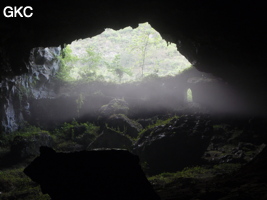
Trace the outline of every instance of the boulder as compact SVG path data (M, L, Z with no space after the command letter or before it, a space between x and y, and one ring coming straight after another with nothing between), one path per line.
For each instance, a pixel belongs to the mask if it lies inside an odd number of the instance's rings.
M191 116L184 116L171 123L163 125L157 126L146 131L141 135L139 140L134 144L133 149L133 153L138 154L142 162L147 163L147 174L152 175L158 174L164 172L175 172L184 168L192 165L201 163L201 158L208 146L209 145L210 137L203 135L204 131L206 127L201 125L197 130L194 130L195 125L197 124L198 120Z
M137 122L139 123L144 127L146 127L153 124L155 122L150 118L148 119L138 119Z
M90 150L98 148L111 148L130 149L132 145L132 141L129 138L122 134L112 130L106 129L89 145L87 149Z
M133 138L135 138L139 135L138 134L142 129L142 125L137 122L133 120L128 118L126 115L122 114L113 114L108 118L106 122L108 125L108 126L117 130L117 128L120 132L124 132L127 136L128 135Z
M114 114L123 114L127 115L128 113L129 107L127 103L124 99L113 99L107 104L102 106L99 111L101 117L106 118Z
M43 146L53 147L54 143L54 141L52 137L47 133L44 130L43 132L31 134L29 135L19 135L15 137L11 143L11 149L10 151L12 156L13 156L18 159L22 159L26 158L30 156L35 156L40 154L39 149L42 145Z
M82 200L86 199L95 200L147 200L160 200L159 196L155 193L151 185L146 178L146 177L139 164L139 160L138 156L134 155L127 151L123 150L110 150L88 151L84 151L68 153L56 153L53 149L46 147L41 147L40 150L41 154L30 165L25 168L24 173L37 183L41 185L42 192L50 195L51 199L64 200Z

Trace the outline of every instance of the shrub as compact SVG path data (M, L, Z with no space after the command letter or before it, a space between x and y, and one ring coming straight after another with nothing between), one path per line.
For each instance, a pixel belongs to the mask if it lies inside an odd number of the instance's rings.
M23 159L28 157L31 156L35 156L39 154L39 150L40 146L46 146L53 147L54 145L54 140L53 138L48 131L40 130L42 129L32 126L27 126L21 130L16 132L12 134L12 139L10 142L10 151L12 155L19 159Z
M225 163L221 164L208 167L204 166L187 167L182 170L183 171L178 171L174 173L166 172L153 176L148 178L149 181L153 183L157 183L163 186L166 184L171 183L177 180L178 179L184 178L188 179L200 179L213 177L220 174L229 174L233 172L238 170L243 165L236 163L237 164L231 163Z
M27 200L48 200L51 198L47 195L43 195L39 186L28 178L23 172L23 168L19 168L17 169L12 169L0 171L0 183L1 199L4 200L9 200L13 199L20 200L20 199Z
M99 127L94 125L90 123L78 123L78 122L74 120L70 123L67 123L65 122L62 127L59 128L54 131L54 135L56 136L56 140L57 144L65 143L65 145L69 143L66 141L72 142L72 146L73 144L73 142L77 144L81 145L85 147L93 141L96 137L98 135Z

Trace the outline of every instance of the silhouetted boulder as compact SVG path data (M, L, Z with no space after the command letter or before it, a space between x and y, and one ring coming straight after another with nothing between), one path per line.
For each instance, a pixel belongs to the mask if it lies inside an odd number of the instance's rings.
M30 177L34 181L40 184L43 193L48 193L52 199L59 200L83 200L87 199L94 200L155 200L160 199L146 178L139 164L139 160L138 156L132 154L127 151L121 150L82 151L81 152L65 153L56 153L53 149L46 147L41 147L40 149L41 155L34 160L29 166L25 168L24 173Z

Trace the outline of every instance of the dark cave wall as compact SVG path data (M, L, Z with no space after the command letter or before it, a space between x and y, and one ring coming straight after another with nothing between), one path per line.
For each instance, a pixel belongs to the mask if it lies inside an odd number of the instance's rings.
M250 0L240 1L198 0L167 2L143 1L144 2L123 0L117 1L90 1L90 5L87 1L42 1L23 0L21 1L2 1L1 10L8 5L32 5L34 12L33 18L5 18L1 14L0 35L0 55L1 79L28 72L25 64L28 60L30 50L35 47L42 47L63 45L77 39L92 36L102 32L106 28L120 29L129 26L136 27L139 23L148 21L166 40L176 43L180 52L199 70L212 73L220 77L238 90L254 109L265 115L264 105L267 99L265 91L267 68L265 67L267 57L265 52L266 40L266 31L265 27L266 15L264 1L254 1Z
M217 0L213 1L206 0L202 1L193 0L189 1L164 2L138 1L90 1L89 5L87 1L79 1L74 2L66 1L23 1L8 1L2 5L1 9L5 5L31 5L34 9L34 14L32 18L16 18L8 19L1 16L1 38L6 38L1 42L1 46L6 55L12 57L11 62L16 62L27 61L29 50L34 47L45 46L57 46L61 44L68 43L76 39L92 36L102 32L107 27L116 29L123 28L130 25L136 27L139 23L147 21L168 40L176 43L179 49L191 62L195 61L198 69L207 70L211 72L226 73L225 69L236 68L243 69L247 66L257 65L266 61L264 50L264 44L266 44L265 30L263 29L266 18L265 7L262 1L254 2L250 0L240 1L221 1ZM15 72L19 73L18 68L23 66L15 65L12 67Z
M189 84L189 88L192 90L193 102L200 104L204 108L211 111L212 114L217 114L221 115L225 114L246 115L255 114L255 115L259 114L254 110L252 105L248 108L249 103L246 99L242 98L242 95L237 93L233 88L224 82L217 79L216 79L205 82L205 81L197 83L193 83Z

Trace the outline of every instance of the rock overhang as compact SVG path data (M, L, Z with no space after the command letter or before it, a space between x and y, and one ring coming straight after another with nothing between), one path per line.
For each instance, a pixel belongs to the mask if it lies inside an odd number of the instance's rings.
M31 1L7 2L2 5L32 5L34 14L32 18L5 18L1 15L1 60L5 60L1 66L1 76L12 74L21 74L27 71L25 64L28 60L30 50L35 47L59 46L77 39L94 36L100 33L106 28L120 29L129 26L136 27L139 23L148 22L167 40L176 43L180 52L199 70L212 73L243 90L243 93L247 93L246 97L255 101L265 102L266 96L262 91L266 82L266 68L264 68L266 61L264 47L266 43L266 32L263 28L266 17L264 10L264 4L260 1L256 3L249 1L238 2L224 1L178 1L177 5L170 2L164 2L146 1L141 3L137 1L93 1L89 3L85 1L70 2L66 1Z

